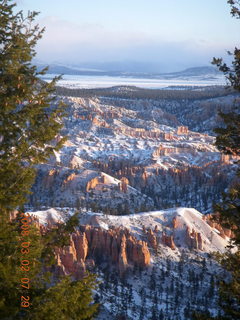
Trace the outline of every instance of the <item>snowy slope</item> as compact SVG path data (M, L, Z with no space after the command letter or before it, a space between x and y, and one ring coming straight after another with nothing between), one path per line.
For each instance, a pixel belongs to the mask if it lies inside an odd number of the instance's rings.
M87 214L80 219L81 223L86 224L95 225L96 227L104 224L105 227L120 227L129 229L136 236L141 239L143 235L142 227L153 229L157 226L160 233L164 231L166 233L173 234L177 247L186 248L185 239L184 241L186 226L201 234L203 240L205 252L218 251L223 252L228 243L228 239L224 239L220 236L218 231L212 228L203 218L204 216L196 210L192 208L175 208L167 210L148 212L123 216L114 216L92 213L91 215ZM176 219L178 227L173 231L172 222L175 217Z

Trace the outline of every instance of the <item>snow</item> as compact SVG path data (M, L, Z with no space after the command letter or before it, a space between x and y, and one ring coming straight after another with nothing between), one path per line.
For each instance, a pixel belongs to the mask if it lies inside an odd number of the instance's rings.
M46 225L50 222L51 223L64 222L73 214L73 210L69 208L50 208L50 209L38 211L28 211L30 215L34 216L38 218L40 224L45 225Z
M163 231L166 232L171 231L171 226L173 218L177 218L178 228L174 230L174 237L178 239L183 247L185 232L187 226L192 231L193 229L201 234L203 240L205 252L211 252L215 251L224 252L229 240L222 238L217 230L211 227L203 218L205 216L193 208L172 208L167 210L144 212L135 214L116 216L106 215L99 213L96 216L99 224L103 224L105 229L112 226L126 228L130 230L136 237L141 238L142 236L142 231L143 225L146 229L149 228L154 229L156 225L159 231ZM88 214L85 214L81 219L81 223L86 224L91 223ZM170 254L173 250L169 250Z
M228 243L228 239L224 239L219 235L219 231L209 225L203 218L204 216L199 212L193 208L171 208L171 209L156 211L144 212L135 214L118 216L106 215L99 213L90 212L82 213L80 217L80 224L93 224L106 230L113 226L116 227L128 228L136 237L141 238L142 236L142 227L154 229L156 225L159 231L169 232L173 218L176 218L178 227L175 231L175 238L179 238L180 242L184 242L182 230L183 232L188 226L191 231L193 229L201 234L204 244L204 251L207 252L217 251L224 252ZM29 212L31 215L36 216L41 224L45 225L49 222L53 223L60 222L65 222L67 218L73 214L73 210L66 208L53 208L45 210Z
M178 228L174 230L174 237L180 241L182 248L184 241L186 227L200 233L202 237L204 245L204 252L211 252L215 251L224 252L228 243L228 239L224 239L219 235L219 231L209 225L203 218L204 216L199 212L193 208L171 208L171 209L156 211L144 212L135 214L118 216L106 215L99 213L88 212L80 214L80 224L93 224L106 230L113 226L116 227L128 228L136 237L141 239L143 235L142 232L143 225L146 229L149 228L154 229L156 225L160 232L171 232L171 226L173 218L177 219ZM29 212L31 215L36 216L41 224L46 225L49 223L64 222L73 214L73 210L66 208L51 208L51 209Z
M194 77L175 79L153 79L139 78L121 77L99 76L70 75L63 75L63 79L58 82L58 85L70 88L107 88L115 86L136 86L142 88L147 88L158 89L170 87L183 87L202 86L221 85L225 85L225 81L224 77L220 76L210 79L206 77ZM44 80L49 81L56 75L54 74L48 74L43 77Z

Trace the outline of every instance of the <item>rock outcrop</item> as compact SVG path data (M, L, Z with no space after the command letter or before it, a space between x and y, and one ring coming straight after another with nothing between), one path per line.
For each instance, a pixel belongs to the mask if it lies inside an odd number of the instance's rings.
M152 248L156 250L157 248L157 238L156 236L151 229L148 229L147 234L147 238L149 243Z
M119 190L122 192L126 193L128 189L129 181L127 178L123 177L122 177L119 184Z
M177 129L177 133L178 135L187 134L189 133L188 127L186 126L179 126Z
M77 252L74 241L73 240L71 236L69 246L65 246L64 248L59 248L55 249L57 264L55 272L59 275L64 274L62 275L67 275L71 274L72 275L77 279L79 279L83 277L86 271L86 266L84 260L80 258L80 257L77 253Z
M92 189L93 189L100 183L98 177L96 177L87 182L86 188L86 192L88 192Z
M162 237L161 239L163 244L169 247L173 250L176 248L173 237L173 235L167 235L167 234L163 232Z
M86 233L82 233L78 231L72 235L72 237L76 251L77 259L79 262L82 258L83 261L85 261L88 253L88 241L86 235Z
M71 174L64 180L63 185L65 185L69 182L73 181L76 177L76 175L77 174L73 173Z
M124 275L123 274L126 270L128 267L127 255L126 250L126 237L124 234L122 237L120 251L118 264L119 266L120 275Z
M203 250L203 242L201 234L197 232L193 229L192 228L192 232L188 226L186 229L186 242L190 249Z
M209 214L210 215L205 215L203 218L211 227L219 231L219 235L223 238L225 239L226 237L233 238L234 236L234 232L233 234L232 230L222 227L220 224L212 220L212 218L213 216Z
M150 263L150 254L147 243L144 241L138 240L129 233L128 229L114 228L106 230L88 225L80 226L80 230L72 234L69 246L56 250L57 266L58 273L63 274L72 274L78 278L84 274L88 265L94 265L96 260L98 264L104 261L108 261L116 265L121 275L129 268L133 267L134 265L142 268L147 267ZM89 263L90 260L94 263Z

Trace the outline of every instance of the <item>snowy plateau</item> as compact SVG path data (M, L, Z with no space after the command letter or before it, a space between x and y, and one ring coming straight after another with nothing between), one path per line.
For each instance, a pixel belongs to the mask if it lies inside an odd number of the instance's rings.
M210 217L213 212L213 203L220 201L222 192L234 182L235 166L235 158L221 155L214 144L215 140L213 129L221 123L216 110L228 111L237 97L232 93L209 97L204 88L202 96L190 99L173 97L155 98L143 98L107 96L96 95L89 97L60 96L66 105L66 115L63 121L64 126L59 136L67 136L67 140L61 150L53 155L47 164L38 165L37 177L29 199L29 210L34 218L45 228L53 225L58 222L63 223L75 212L80 211L79 220L79 227L71 237L70 246L57 253L57 271L61 274L73 274L78 278L87 270L97 273L100 283L95 295L95 300L101 304L100 312L96 319L163 320L191 320L193 311L202 311L206 314L217 315L219 311L217 305L218 298L217 289L219 277L228 277L227 273L215 262L213 252L223 252L231 236L231 232L211 221ZM134 90L129 87L117 87L109 91Z

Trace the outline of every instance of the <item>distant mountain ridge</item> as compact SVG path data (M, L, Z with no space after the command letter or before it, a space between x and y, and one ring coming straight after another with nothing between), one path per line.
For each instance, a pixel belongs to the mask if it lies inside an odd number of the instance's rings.
M49 67L48 73L53 74L79 75L92 76L96 76L129 77L133 77L153 79L169 79L187 77L199 77L199 76L203 77L207 76L208 77L215 77L221 74L215 67L211 66L194 67L185 69L181 71L168 73L163 73L141 72L134 72L110 71L98 70L82 68L71 67L58 64L50 64ZM38 62L37 66L39 70L47 66L43 64Z

